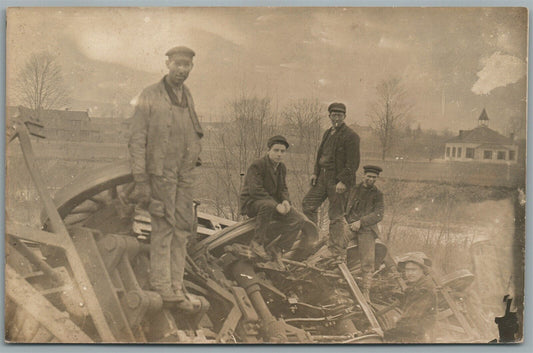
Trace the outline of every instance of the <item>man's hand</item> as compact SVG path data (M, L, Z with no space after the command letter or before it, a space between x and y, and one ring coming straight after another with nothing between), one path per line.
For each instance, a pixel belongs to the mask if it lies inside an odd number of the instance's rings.
M346 190L347 189L345 184L343 182L339 181L336 185L336 193L344 193Z
M289 205L288 201L285 201L281 203L280 203L276 206L276 210L279 214L284 215L286 215L290 210L290 203Z
M141 182L136 182L134 188L130 196L130 199L138 204L139 204L146 207L149 203L151 199L151 190L148 181L145 181Z
M361 223L359 219L358 221L351 223L350 226L349 225L351 231L356 232L360 229L361 225Z
M311 174L310 181L311 186L315 186L317 181L317 177L314 173L312 176Z

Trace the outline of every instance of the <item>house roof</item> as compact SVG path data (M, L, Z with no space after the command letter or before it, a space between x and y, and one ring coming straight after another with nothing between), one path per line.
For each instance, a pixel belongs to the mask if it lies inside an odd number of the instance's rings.
M470 130L465 130L457 136L445 142L450 143L471 143L488 144L509 145L513 145L514 141L510 138L503 135L491 129L486 126L480 126Z
M54 118L58 118L62 120L90 120L87 112L85 111L56 110L43 110L38 113L35 110L20 106L8 109L8 114L14 115L17 109L20 114L42 121L46 121Z
M486 148L497 150L507 150L511 149L507 146L497 144L485 143L486 144L482 144L476 147L476 149L488 149Z

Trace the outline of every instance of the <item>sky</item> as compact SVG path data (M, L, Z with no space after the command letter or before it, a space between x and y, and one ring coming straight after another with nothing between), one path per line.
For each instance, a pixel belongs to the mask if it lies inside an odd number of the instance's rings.
M368 126L370 105L376 100L376 87L383 79L400 78L406 91L408 103L413 106L409 118L413 127L420 124L423 129L470 129L476 126L481 111L486 108L492 127L503 132L509 117L526 115L527 29L527 11L519 8L338 8L38 8L10 8L7 14L7 104L17 104L12 88L17 73L32 53L47 50L56 54L64 72L64 78L73 99L73 109L90 109L92 115L98 115L104 105L127 106L142 89L160 79L166 72L164 52L176 45L187 45L195 51L194 68L186 83L191 88L199 114L207 120L221 120L230 100L244 96L271 97L273 110L280 112L292 99L315 98L326 104L339 100L347 104L347 121Z

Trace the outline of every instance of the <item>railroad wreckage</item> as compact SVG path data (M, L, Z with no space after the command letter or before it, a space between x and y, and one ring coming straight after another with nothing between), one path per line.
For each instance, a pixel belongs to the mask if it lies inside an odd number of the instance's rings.
M376 247L376 270L369 302L359 289L360 271L356 244L350 246L347 264L328 266L327 247L320 243L315 227L311 223L302 231L301 240L316 244L312 254L291 254L290 258L281 257L276 261L265 261L255 257L248 246L254 228L253 219L235 222L199 212L188 252L185 280L187 294L194 304L193 312L181 312L165 305L157 293L150 291L148 282L149 264L150 215L127 200L134 183L127 164L118 164L80 176L51 198L36 167L29 135L40 136L40 124L20 118L8 131L8 141L18 139L30 174L43 204L42 230L6 220L6 276L5 337L8 342L64 343L382 343L383 331L393 326L401 313L395 304L406 286L398 273L395 259L380 242ZM475 277L468 270L462 270L443 277L430 273L438 289L438 324L431 342L486 342L487 321L465 293Z

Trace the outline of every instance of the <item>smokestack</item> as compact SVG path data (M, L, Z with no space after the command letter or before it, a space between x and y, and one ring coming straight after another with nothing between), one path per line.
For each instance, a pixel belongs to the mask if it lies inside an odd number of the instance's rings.
M514 132L511 132L510 135L510 139L514 141L515 140L515 136Z
M459 130L459 137L462 138L464 133L464 130Z

